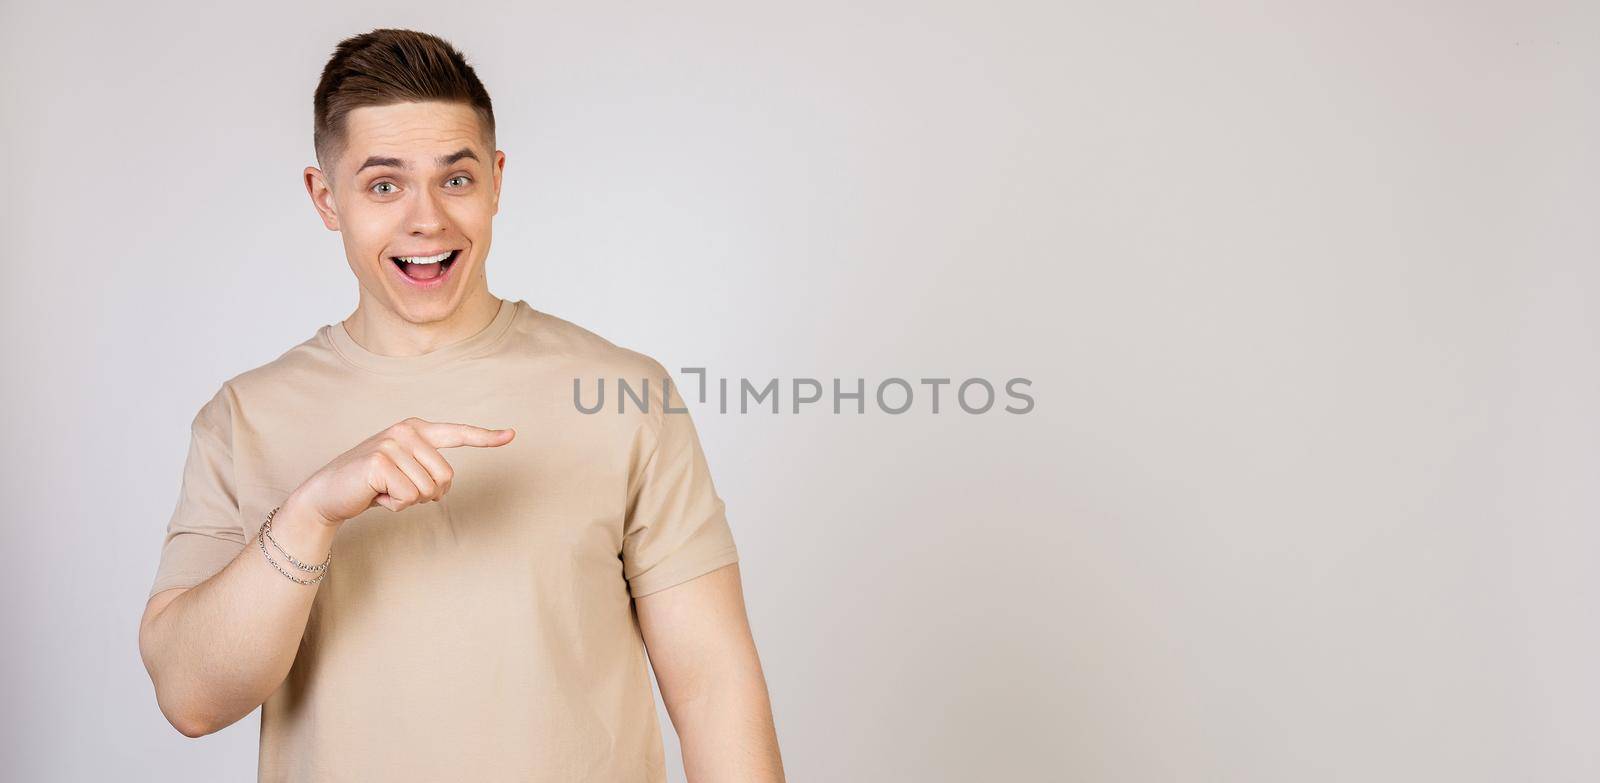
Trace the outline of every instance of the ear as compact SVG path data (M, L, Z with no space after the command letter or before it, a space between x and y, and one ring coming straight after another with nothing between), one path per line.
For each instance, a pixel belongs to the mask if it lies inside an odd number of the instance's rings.
M493 210L491 215L497 215L503 178L503 172L506 159L505 153L501 150L496 150L494 154L494 161L492 167L492 172L494 192Z
M340 231L338 217L330 182L322 171L316 167L309 166L303 171L304 182L309 196L327 228L332 231Z

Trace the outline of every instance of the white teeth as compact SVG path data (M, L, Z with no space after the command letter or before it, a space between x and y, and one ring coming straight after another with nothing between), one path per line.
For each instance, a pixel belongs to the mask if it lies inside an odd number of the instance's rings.
M438 263L449 257L455 251L448 251L435 256L423 257L396 257L402 262L414 264L427 264Z

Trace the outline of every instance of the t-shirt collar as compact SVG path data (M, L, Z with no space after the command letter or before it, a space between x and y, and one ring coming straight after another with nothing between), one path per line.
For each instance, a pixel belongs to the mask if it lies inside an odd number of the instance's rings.
M478 353L489 348L506 335L513 319L523 304L521 300L502 299L494 319L484 328L472 335L423 354L408 356L391 356L374 353L358 344L349 334L342 321L327 325L323 328L333 348L343 359L360 368L386 374L407 374L435 369L449 361Z

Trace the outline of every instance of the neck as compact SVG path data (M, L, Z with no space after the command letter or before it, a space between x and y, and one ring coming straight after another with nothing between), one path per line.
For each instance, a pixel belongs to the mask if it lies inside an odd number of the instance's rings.
M499 311L502 300L484 289L469 296L453 310L442 316L427 320L427 314L400 313L370 298L363 288L356 310L342 322L351 338L362 347L377 354L388 356L417 356L470 337L488 326Z

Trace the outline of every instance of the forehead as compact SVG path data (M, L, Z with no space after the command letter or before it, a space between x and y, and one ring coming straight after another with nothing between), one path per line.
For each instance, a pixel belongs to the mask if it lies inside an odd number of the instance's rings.
M475 111L463 103L426 102L363 107L350 111L345 120L346 143L344 159L351 169L371 156L391 157L407 162L413 167L427 168L433 166L436 157L467 147L478 152L481 161L487 152L480 122Z

